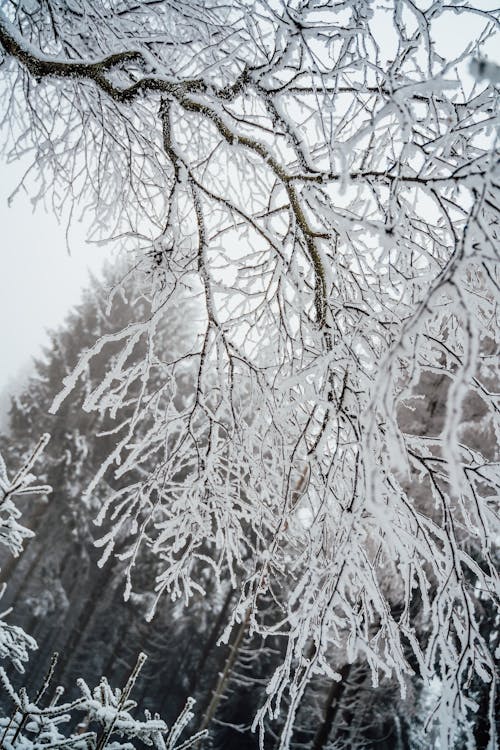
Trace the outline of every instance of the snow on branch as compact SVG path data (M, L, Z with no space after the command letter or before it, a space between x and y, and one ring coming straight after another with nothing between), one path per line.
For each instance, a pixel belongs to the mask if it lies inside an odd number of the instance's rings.
M186 599L203 592L206 578L229 579L240 595L230 622L266 636L278 631L287 645L255 723L261 730L287 706L279 750L290 747L299 706L311 681L320 674L336 680L344 663L367 662L375 686L382 674L398 680L402 694L415 670L427 685L440 682L433 715L446 748L474 708L469 685L488 682L494 695L493 657L480 625L483 597L493 602L497 577L492 541L499 530L494 500L498 487L498 294L499 110L494 63L477 63L473 85L467 75L470 62L498 33L497 15L464 2L417 7L411 0L330 4L236 0L225 4L128 2L102 10L86 0L64 5L33 0L29 10L16 1L1 11L0 42L4 51L2 84L10 106L3 120L11 158L28 153L33 159L27 178L35 201L49 196L58 215L68 203L93 218L92 240L117 243L131 255L134 274L151 306L141 321L108 335L82 354L53 407L57 407L80 378L87 378L86 410L126 415L116 428L116 444L87 492L114 470L116 482L101 510L103 565L112 553L128 562L127 596L133 590L137 552L143 545L156 556L154 595ZM453 54L440 44L438 29L455 19L468 40ZM172 315L182 318L187 337L168 343ZM280 613L278 626L265 612L270 597ZM101 378L92 376L93 363L109 356ZM472 419L469 406L478 397L480 418ZM471 16L480 27L476 37L466 23Z
M129 696L147 656L141 652L124 688L113 689L104 676L92 691L82 678L77 682L81 696L72 702L59 703L64 691L58 687L46 706L42 706L42 697L46 699L59 654L54 654L46 680L32 701L23 687L16 691L11 684L4 670L0 667L0 678L15 707L10 719L0 719L0 743L5 750L21 747L27 750L38 748L70 748L74 750L119 750L132 750L136 746L130 741L138 741L159 750L186 750L195 746L207 736L207 732L199 732L178 743L193 715L192 709L195 702L190 698L170 728L158 715L152 716L146 710L144 720L136 719L131 713L137 705ZM75 731L64 731L64 725L73 720L75 711L81 712L84 718L77 726Z
M51 492L51 486L36 484L36 479L31 472L35 463L41 455L50 438L50 434L44 434L12 480L9 479L5 462L0 453L0 543L7 547L10 553L16 557L21 554L25 540L30 538L34 535L32 531L17 522L22 513L13 501L13 497L29 494L47 494ZM4 617L10 613L10 609L0 614L0 659L8 658L20 672L24 671L23 663L29 659L29 650L37 648L36 641L19 627L6 623ZM7 584L3 584L0 594L0 599L4 592Z

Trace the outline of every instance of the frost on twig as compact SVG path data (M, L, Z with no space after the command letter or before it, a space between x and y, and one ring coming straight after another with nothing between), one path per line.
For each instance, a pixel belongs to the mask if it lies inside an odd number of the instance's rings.
M47 494L51 493L51 487L44 485L36 485L36 479L31 472L35 463L43 451L50 438L50 434L44 434L23 465L11 480L9 480L4 459L0 453L0 543L7 547L12 554L17 557L22 551L25 539L33 537L33 532L17 522L20 517L21 513L13 501L13 497L31 494Z
M42 453L50 438L49 434L44 434L19 470L10 481L4 459L0 453L0 542L16 557L22 552L25 539L33 537L33 532L20 524L17 519L22 515L14 501L14 497L30 494L49 494L51 490L50 486L36 484L36 479L31 472L35 463ZM19 627L7 624L3 619L11 610L0 615L0 659L9 658L19 671L24 671L23 663L29 659L28 650L37 648L36 641ZM4 583L0 596L1 597L6 589Z
M130 696L139 673L146 659L145 654L140 654L125 687L121 689L112 689L104 676L92 691L83 679L77 680L81 696L73 701L65 703L59 702L63 692L62 688L57 688L52 699L47 701L46 697L57 660L55 653L47 678L35 697L31 701L24 687L17 691L13 688L4 670L0 668L0 679L11 699L14 709L10 719L0 719L1 745L5 750L12 750L15 746L30 750L37 748L70 748L74 750L133 750L135 740L160 750L187 750L207 736L207 732L197 733L184 740L179 739L194 716L192 710L194 702L191 698L170 728L156 713L153 717L147 710L143 720L134 718L131 712L137 706ZM65 731L65 724L74 725L75 712L80 712L84 717L74 730ZM46 707L41 705L44 696Z

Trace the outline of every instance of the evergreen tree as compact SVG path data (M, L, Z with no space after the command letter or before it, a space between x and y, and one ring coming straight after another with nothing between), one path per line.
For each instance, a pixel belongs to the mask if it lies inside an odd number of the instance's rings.
M18 463L29 453L33 434L42 430L52 434L41 474L42 480L55 489L49 501L26 504L22 508L27 527L25 537L33 537L21 558L6 557L1 572L3 580L9 581L4 604L15 606L17 621L38 641L39 649L30 662L27 687L38 685L46 670L52 651L58 651L60 656L56 670L57 679L71 685L80 677L92 682L105 673L112 679L123 679L140 647L149 650L148 642L140 644L132 636L143 616L135 601L123 602L125 562L119 559L120 547L102 567L97 566L101 553L94 545L102 533L93 522L108 492L121 488L111 465L106 472L104 483L88 494L85 489L113 447L116 434L133 409L119 408L113 417L86 412L82 406L91 389L102 378L101 361L96 360L78 384L73 396L55 416L49 413L50 403L82 352L89 348L99 336L111 335L149 314L148 300L135 293L131 277L126 278L120 291L114 290L117 272L107 269L103 281L93 278L80 303L72 310L63 326L50 333L50 344L34 364L34 370L24 390L12 400L8 435L0 439L9 464ZM189 337L189 332L181 326L182 308L177 319L171 316L164 330L164 357L174 356L180 340ZM134 568L139 586L151 574L154 578L156 562L148 560L148 549L144 548ZM144 357L147 342L139 341L130 358L138 362ZM160 683L170 664L165 662L163 673L156 678L156 692L160 694ZM187 385L185 380L174 385L180 390ZM147 667L141 675L147 677Z

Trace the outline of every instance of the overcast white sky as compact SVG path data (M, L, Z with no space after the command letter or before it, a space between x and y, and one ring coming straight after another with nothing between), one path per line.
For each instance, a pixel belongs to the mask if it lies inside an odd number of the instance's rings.
M0 392L15 385L22 371L47 340L45 329L59 325L65 314L80 297L81 290L88 281L88 267L97 272L105 256L105 250L85 243L85 231L73 228L70 239L71 255L67 252L65 234L66 228L40 206L34 211L29 197L24 191L18 192L9 208L8 197L16 187L22 173L20 166L7 165L0 159L0 264Z

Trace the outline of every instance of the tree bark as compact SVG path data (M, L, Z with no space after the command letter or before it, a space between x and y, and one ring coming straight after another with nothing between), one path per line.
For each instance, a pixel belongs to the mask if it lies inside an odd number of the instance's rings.
M349 676L352 666L351 664L345 664L340 671L341 677L341 681L332 681L325 704L323 721L316 734L310 750L323 750L327 743L340 702L342 696L345 690L347 680Z
M250 619L251 609L249 608L236 633L235 637L230 646L229 653L222 672L219 677L217 684L214 690L209 704L205 712L200 726L199 731L205 730L209 725L217 710L225 690L244 638L245 633ZM201 747L198 743L197 747Z
M198 684L201 675L211 651L216 645L222 627L226 619L230 604L234 593L234 589L230 588L227 594L222 607L206 641L200 657L190 678L188 691L190 696L194 692Z

